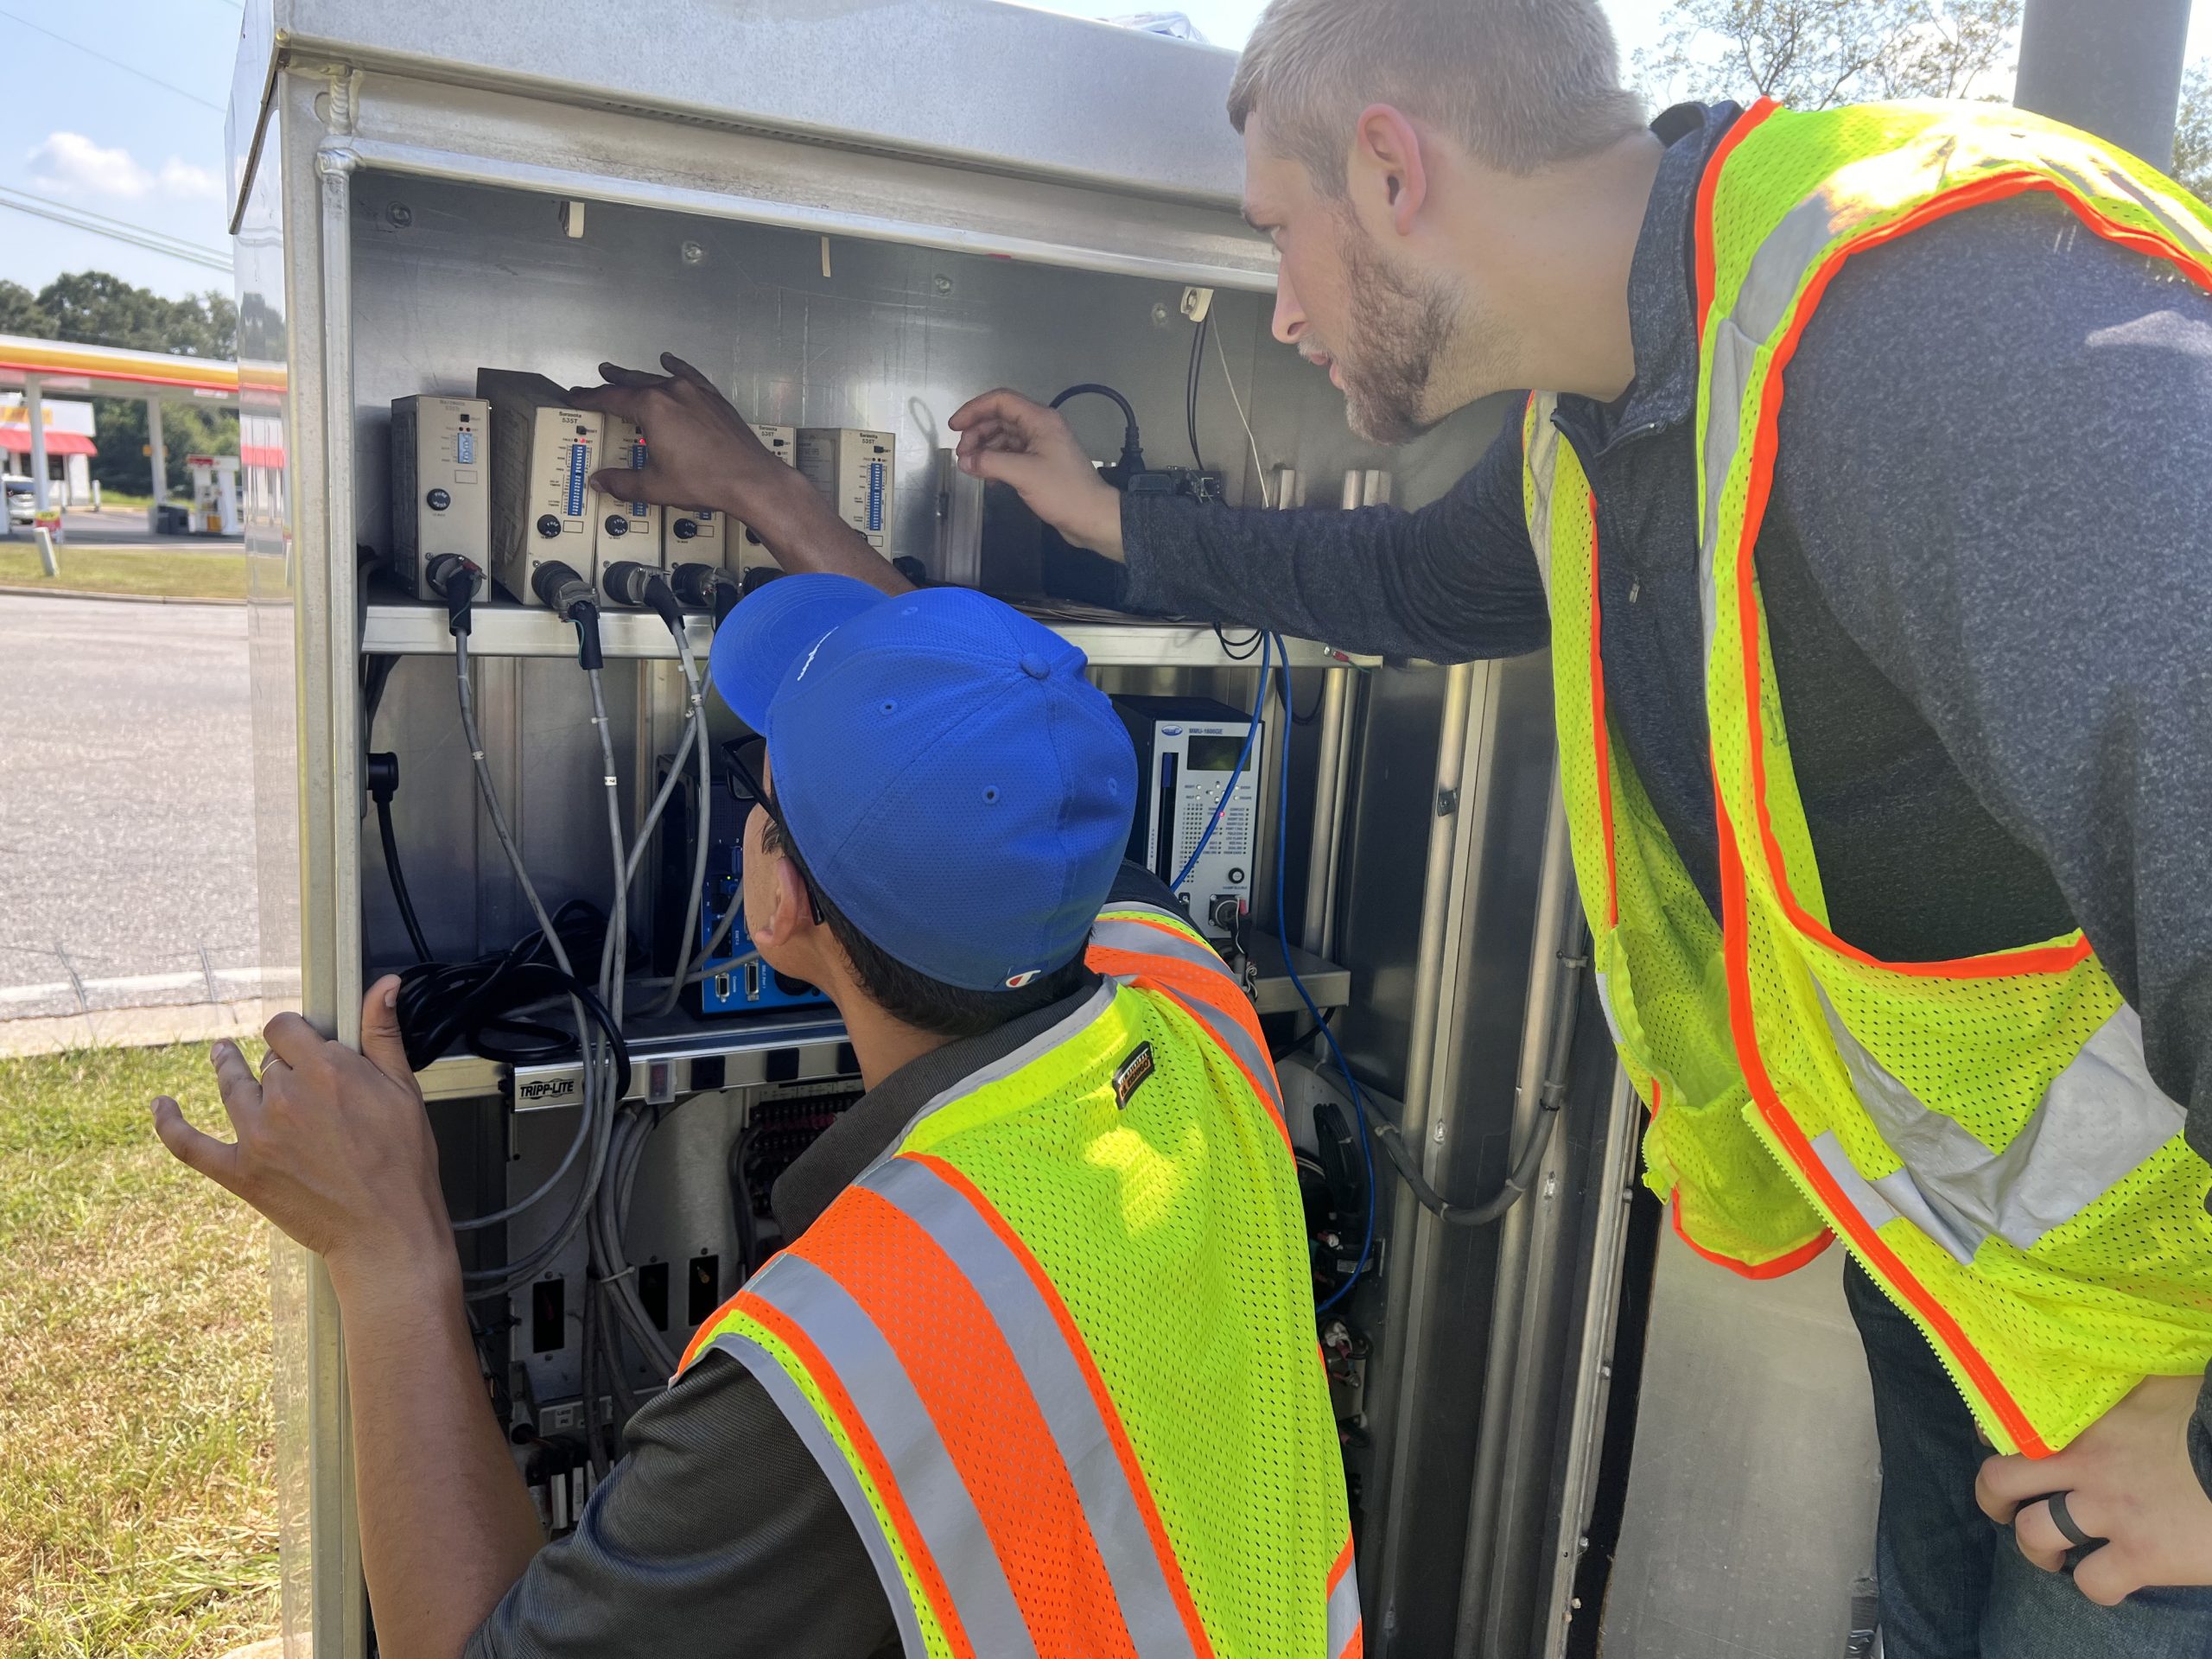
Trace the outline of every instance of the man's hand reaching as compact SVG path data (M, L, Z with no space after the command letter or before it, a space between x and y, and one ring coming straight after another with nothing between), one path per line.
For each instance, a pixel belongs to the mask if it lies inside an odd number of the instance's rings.
M400 1038L394 1001L400 981L389 976L371 988L363 1007L361 1052L325 1039L296 1014L279 1014L264 1030L270 1051L258 1079L235 1043L218 1042L210 1052L218 1088L237 1139L226 1142L188 1124L175 1100L165 1096L151 1103L156 1132L178 1159L247 1202L302 1245L324 1257L336 1280L359 1273L395 1276L423 1269L439 1275L459 1271L438 1179L436 1145Z
M1117 561L1123 559L1120 494L1103 480L1062 415L1010 390L1000 389L974 398L952 415L948 424L961 435L957 453L961 469L988 481L1003 482L1016 490L1030 510L1072 543Z
M662 354L663 374L601 363L605 385L570 390L575 406L625 417L639 425L646 442L649 461L644 468L609 467L593 475L592 486L612 497L671 506L717 510L749 525L786 572L822 571L852 576L891 593L906 592L912 585L842 521L798 471L772 455L742 415L699 370L670 353Z

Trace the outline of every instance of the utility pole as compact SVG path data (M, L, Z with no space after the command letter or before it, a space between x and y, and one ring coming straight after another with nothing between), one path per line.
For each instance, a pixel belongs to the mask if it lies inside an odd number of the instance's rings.
M151 473L150 501L149 511L149 532L153 533L159 530L162 507L167 499L166 472L166 457L161 402L157 397L146 399L149 460Z
M29 430L30 469L34 483L34 536L40 552L43 572L49 579L60 575L48 514L49 502L48 460L45 434L42 379L35 374L24 377L25 410Z
M2014 104L2087 130L2165 170L2172 165L2176 120L2191 0L2026 0Z

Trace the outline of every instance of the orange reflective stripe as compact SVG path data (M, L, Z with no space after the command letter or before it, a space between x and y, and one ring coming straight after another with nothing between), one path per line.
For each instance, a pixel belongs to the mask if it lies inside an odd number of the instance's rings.
M862 1464L898 1534L907 1559L930 1600L931 1610L957 1659L977 1659L947 1585L899 1489L899 1484L880 1447L833 1367L798 1325L761 1298L741 1290L731 1303L775 1336L798 1360L836 1417L849 1445Z
M1787 1276L1820 1256L1836 1241L1833 1230L1823 1228L1815 1237L1796 1249L1764 1263L1749 1263L1700 1244L1688 1230L1678 1187L1669 1197L1668 1206L1673 1228L1680 1240L1699 1257L1747 1280L1762 1281Z
M1148 1537L1194 1651L1202 1656L1211 1655L1211 1646L1149 1486L1117 1409L1072 1314L1042 1265L989 1199L957 1167L931 1153L906 1153L899 1155L929 1169L964 1198L1024 1269L1052 1316L1079 1370L1097 1415L1104 1426L1125 1482L1135 1500Z
M1763 1119L1784 1148L1799 1178L1815 1191L1828 1212L1841 1222L1853 1243L1911 1306L1968 1376L2023 1452L2031 1456L2047 1456L2051 1450L1955 1320L1919 1281L1842 1191L1782 1103L1764 1065L1751 1010L1745 875L1725 804L1721 804L1716 770L1716 792L1724 906L1724 944L1731 1019L1740 1065Z
M1041 1655L1082 1650L1128 1659L1135 1653L1075 1486L1004 1336L972 1287L931 1236L896 1205L867 1187L855 1185L792 1249L836 1280L880 1329L932 1421L984 1527L1034 1645Z

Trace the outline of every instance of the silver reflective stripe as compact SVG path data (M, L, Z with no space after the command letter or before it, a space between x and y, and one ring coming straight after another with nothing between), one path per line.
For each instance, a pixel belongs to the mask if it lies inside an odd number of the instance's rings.
M2093 1035L2048 1087L2032 1115L2001 1152L1993 1152L1957 1121L1926 1106L1858 1041L1821 991L1821 1009L1859 1099L1904 1168L1872 1183L1904 1214L1962 1262L1969 1262L1984 1240L1997 1236L2025 1250L2078 1215L2161 1149L2183 1128L2184 1110L2160 1090L2147 1072L2138 1014L2124 1003Z
M1072 1479L1081 1507L1101 1554L1136 1653L1147 1659L1163 1659L1195 1653L1135 1495L1082 1368L1051 1307L1024 1265L967 1197L925 1165L901 1157L869 1173L859 1182L901 1210L943 1249L983 1302L1008 1345Z
M747 1288L793 1321L820 1350L883 1453L897 1486L948 1589L958 1616L978 1655L1035 1656L1033 1644L1000 1560L956 1465L899 1360L873 1319L834 1278L806 1258L785 1252L757 1275Z
M1329 1597L1327 1607L1327 1653L1334 1659L1344 1654L1361 1628L1361 1614L1355 1567L1349 1565Z
M1552 502L1556 485L1556 461L1560 435L1551 419L1558 401L1554 394L1544 393L1536 397L1534 410L1534 433L1524 450L1524 467L1533 486L1529 528L1541 583L1548 603L1552 590L1553 532L1552 528Z
M1716 572L1719 543L1719 513L1726 485L1739 445L1741 415L1758 343L1745 339L1731 319L1723 319L1713 325L1713 359L1709 377L1708 406L1703 448L1703 509L1700 555L1700 591L1704 645L1709 658L1718 626Z
M1236 979L1219 955L1210 947L1179 930L1173 931L1141 923L1103 917L1093 925L1091 942L1106 948L1131 953L1166 956L1220 975L1227 983L1235 986ZM1176 920L1163 912L1154 911L1165 923Z
M1593 976L1602 1010L1616 1048L1626 1048L1625 1039L1615 1010L1610 987L1610 972L1599 969Z
M1221 959L1211 948L1179 934L1173 936L1141 924L1102 920L1094 925L1092 941L1110 949L1164 957L1217 973L1224 985L1242 997L1243 991ZM1206 1028L1219 1045L1238 1058L1280 1116L1283 1106L1268 1057L1239 1021L1199 999L1179 995L1172 985L1159 988Z
M915 1610L890 1543L857 1476L814 1406L774 1356L748 1337L730 1332L710 1344L741 1363L760 1382L817 1461L851 1518L878 1574L898 1627L906 1659L927 1659L927 1649Z

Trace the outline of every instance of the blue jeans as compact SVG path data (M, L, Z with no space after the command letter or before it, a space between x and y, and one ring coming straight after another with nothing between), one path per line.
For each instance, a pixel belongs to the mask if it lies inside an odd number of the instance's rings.
M1884 1659L2204 1659L2212 1653L2212 1589L2145 1589L2114 1610L2100 1607L2078 1592L2068 1573L2044 1573L2019 1554L2009 1529L1993 1525L1976 1505L1974 1487L1977 1470L1991 1452L1980 1442L1968 1408L1917 1329L1854 1261L1845 1271L1847 1297L1866 1351L1884 1478L1876 1543Z

